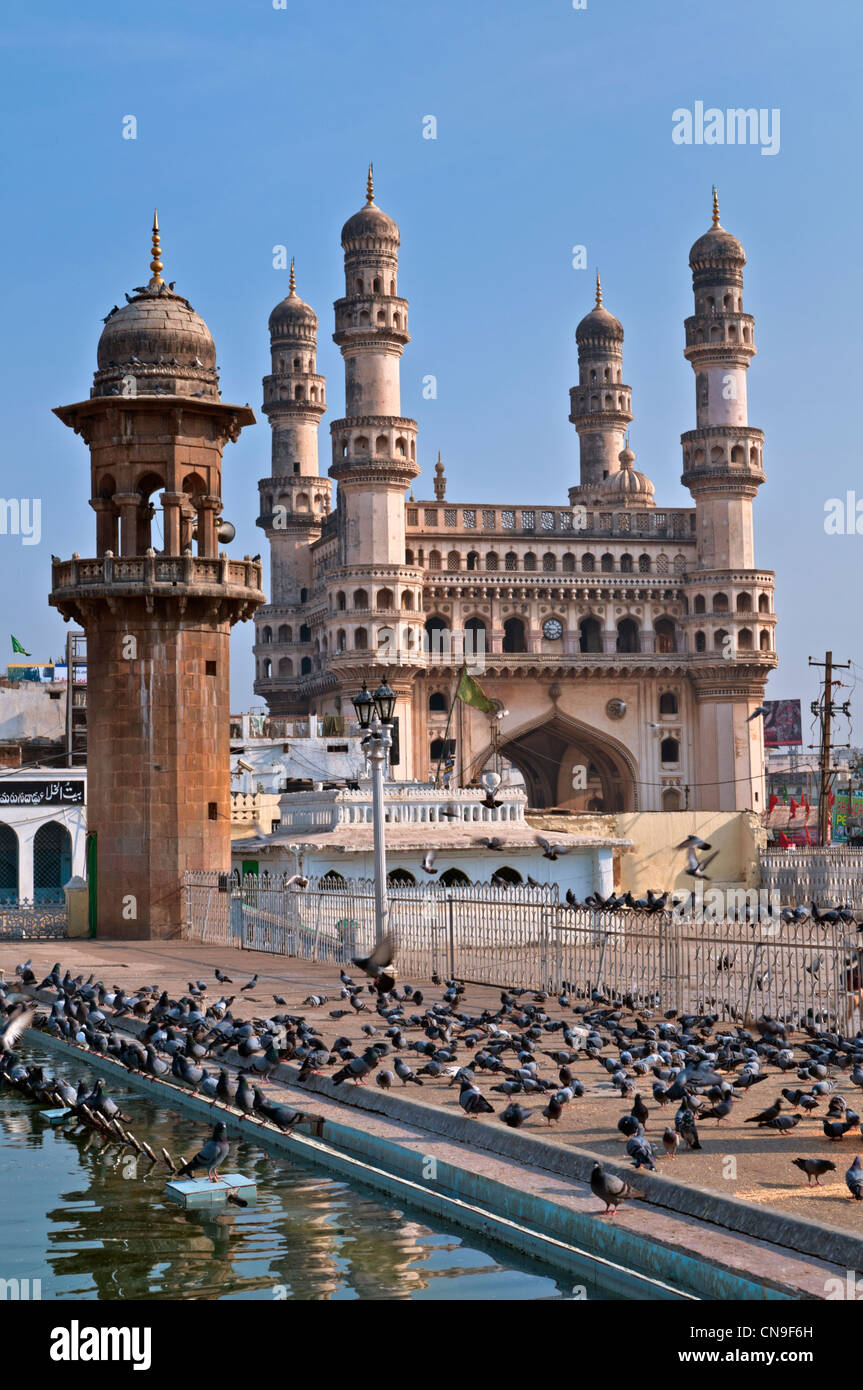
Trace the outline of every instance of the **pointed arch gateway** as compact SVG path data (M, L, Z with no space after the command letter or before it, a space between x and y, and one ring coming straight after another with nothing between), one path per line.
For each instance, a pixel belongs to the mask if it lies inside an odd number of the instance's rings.
M531 807L564 807L573 811L625 812L639 810L637 765L630 751L619 741L559 711L523 725L500 745L500 751L523 775Z

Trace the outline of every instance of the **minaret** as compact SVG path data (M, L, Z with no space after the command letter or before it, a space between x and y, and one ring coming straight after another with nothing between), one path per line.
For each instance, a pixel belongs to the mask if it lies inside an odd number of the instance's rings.
M742 244L721 226L717 192L714 187L712 227L693 244L690 255L696 313L685 321L686 344L684 354L696 374L696 429L682 435L684 466L682 481L695 498L700 568L751 568L754 563L752 503L764 478L762 470L763 432L748 425L747 398L747 373L750 360L755 354L753 316L743 313L743 269L746 259Z
M579 383L570 390L571 411L569 418L576 428L580 446L580 486L570 490L570 501L584 501L585 493L613 477L619 470L619 457L624 448L627 427L632 420L630 387L622 383L622 349L624 334L621 322L604 307L600 278L597 272L595 306L578 324L575 335L578 346Z
M685 355L696 375L696 428L683 434L683 482L695 500L696 559L685 575L686 619L699 724L695 745L696 808L764 810L762 720L748 718L763 700L768 673L775 665L772 573L755 567L752 505L765 475L762 468L763 432L748 425L747 370L755 350L753 317L743 312L743 268L747 260L741 243L721 226L717 191L714 187L712 227L691 246L690 257L696 313L685 321Z
M231 625L250 616L263 599L260 565L249 557L233 562L217 546L233 538L233 526L220 520L222 449L256 418L250 409L221 402L214 342L202 318L163 280L158 220L154 216L151 279L108 316L98 346L98 365L89 399L54 410L90 446L91 504L97 515L94 557L52 561L51 605L86 629L88 670L88 831L96 837L98 935L137 939L179 937L183 923L182 879L185 869L230 870L229 641Z
M398 266L399 228L374 202L373 167L369 166L366 205L346 222L342 230L346 286L344 298L335 301L335 340L345 362L345 417L331 423L333 459L329 475L339 483L339 506L342 511L342 566L404 565L404 493L420 470L416 461L416 422L400 415L400 359L408 338L408 302L398 296Z
M310 659L311 645L299 640L303 624L298 609L312 586L310 545L320 537L323 523L330 510L331 482L318 474L318 433L320 420L326 409L325 378L316 371L318 316L297 294L294 262L290 266L289 294L273 310L269 319L272 373L263 379L264 413L268 416L272 432L271 476L259 481L260 513L258 520L270 543L270 602L256 613L256 660L265 673L255 680L255 690L266 698L271 714L290 712L295 702L296 678L301 674L304 656Z

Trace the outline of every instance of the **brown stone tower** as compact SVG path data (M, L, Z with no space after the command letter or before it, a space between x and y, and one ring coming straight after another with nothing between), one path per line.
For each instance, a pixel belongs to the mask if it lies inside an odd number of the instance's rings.
M161 275L158 223L154 217L152 278L109 314L98 347L98 365L89 399L54 411L91 448L91 504L97 515L96 558L53 561L51 604L86 629L88 648L88 827L97 837L99 934L107 937L162 938L178 934L182 918L181 877L187 868L230 869L229 640L231 625L250 616L264 599L258 560L231 561L217 546L233 538L231 523L221 522L221 457L224 444L256 419L251 409L221 402L214 342L204 322Z

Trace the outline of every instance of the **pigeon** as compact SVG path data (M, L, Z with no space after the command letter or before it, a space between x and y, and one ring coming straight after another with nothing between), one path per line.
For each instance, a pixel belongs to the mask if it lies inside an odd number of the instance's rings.
M435 874L439 871L433 867L437 856L435 849L431 849L426 852L423 858L421 866L424 872L430 874Z
M375 947L371 954L366 958L353 958L352 963L372 979L379 994L389 993L394 989L397 973L392 963L396 947L395 937L387 935Z
M178 1171L178 1176L190 1175L195 1168L205 1168L209 1182L217 1182L221 1180L218 1176L218 1168L228 1156L229 1148L227 1137L227 1127L222 1121L215 1125L211 1137L194 1157L183 1164Z
M747 722L751 722L756 718L764 716L769 712L766 706L762 704L757 707L747 719Z
M232 983L232 979L218 968L216 968L214 973L217 980L222 983Z
M502 851L505 847L505 842L500 837L494 836L482 838L474 841L476 845L481 846L493 851Z
M812 1185L813 1176L817 1186L821 1186L820 1177L830 1171L835 1171L837 1165L829 1160L818 1158L796 1158L791 1162L808 1176L808 1187Z
M366 1049L362 1056L350 1058L343 1068L334 1074L332 1080L334 1085L339 1085L348 1079L353 1079L355 1084L364 1084L366 1076L376 1067L382 1055L377 1048L373 1046Z
M592 1169L590 1179L590 1187L593 1195L605 1203L605 1213L615 1215L620 1204L630 1199L643 1196L631 1187L629 1183L613 1174L605 1172L599 1162L595 1162Z
M693 1151L703 1149L700 1144L694 1115L688 1107L681 1107L675 1118L675 1128L688 1148Z
M480 1114L489 1113L494 1113L494 1108L483 1096L475 1083L464 1076L461 1081L461 1087L459 1097L459 1104L468 1116L475 1118Z
M845 1174L845 1180L852 1197L857 1200L863 1200L863 1165L859 1154Z
M571 847L558 845L553 844L544 837L540 835L535 835L535 842L543 851L543 857L552 861L556 861L560 856L570 852Z
M822 1122L824 1134L829 1139L835 1141L841 1141L845 1134L856 1126L852 1123L847 1121L841 1122L833 1122L825 1118Z
M500 1118L511 1128L520 1128L530 1116L530 1111L512 1100L501 1114Z
M394 1058L394 1068L396 1074L402 1082L403 1086L410 1081L422 1087L423 1082L416 1076L410 1066L399 1057Z
M705 872L706 869L718 855L719 851L717 850L699 860L694 846L687 849L687 865L686 874L695 878L710 881Z
M241 987L241 992L251 991L257 983L258 979L258 974L256 973L245 985Z
M628 1140L626 1146L626 1152L632 1158L634 1165L637 1169L643 1166L655 1171L655 1161L652 1147L643 1135L635 1135Z
M670 1127L666 1127L662 1137L663 1148L669 1157L674 1158L680 1143L680 1136L678 1132Z
M26 1029L30 1027L35 1015L35 1009L31 1007L22 1007L20 1010L11 1014L0 1032L0 1054L7 1053L12 1053L16 1044Z

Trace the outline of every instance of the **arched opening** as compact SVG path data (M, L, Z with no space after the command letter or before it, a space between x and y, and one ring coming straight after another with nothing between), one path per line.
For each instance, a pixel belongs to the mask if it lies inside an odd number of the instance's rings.
M667 737L662 740L660 748L660 757L662 763L675 764L679 762L679 745L677 740L672 737Z
M456 571L460 569L461 559L460 553L456 551L452 551L448 553L447 560L447 571Z
M394 605L393 594L391 589L385 588L377 591L376 602L376 608L380 611L392 611Z
M499 570L499 558L497 553L493 552L489 552L485 558L485 567L486 571L493 572Z
M741 650L753 650L753 635L751 630L747 628L741 628L738 633L738 648Z
M764 652L769 652L771 649L770 633L767 629L760 630L759 643L760 650Z
M405 868L398 867L389 871L387 875L388 883L392 885L410 885L415 886L417 881L413 874Z
M441 553L436 550L431 550L428 555L428 569L439 571L441 568Z
M676 640L675 622L667 616L657 619L654 625L655 638L654 645L656 652L668 654L675 652Z
M581 571L587 573L593 573L595 569L595 558L593 554L588 552L582 555L581 560Z
M570 553L565 553L562 559L562 572L571 574L575 572L575 559L574 555Z
M279 659L278 666L278 676L282 679L292 677L293 673L293 663L290 658L284 657Z
M414 599L412 591L403 591L401 598L401 606L403 611L413 611L414 605Z
M637 809L637 772L632 756L621 742L563 714L557 713L550 718L523 730L501 744L500 751L523 776L530 805L535 808L554 807L580 812L595 809L611 813Z
M625 617L619 621L617 627L616 650L621 653L636 653L639 649L639 630L637 621L631 617Z
M634 569L634 563L633 556L625 552L620 558L620 569L621 573L633 573Z
M434 692L429 696L428 707L430 713L446 713L449 707L446 696L443 692Z
M446 870L440 875L439 882L446 887L461 886L470 886L470 879L464 872L459 869L453 867Z
M338 611L346 611L346 597L344 591L338 591L336 595L336 605Z
M736 612L746 612L751 611L752 607L751 596L747 593L738 593L736 600Z
M609 553L602 554L600 565L601 572L606 573L610 573L614 571L614 559L613 555Z
M639 555L638 568L639 573L645 574L651 572L651 561L650 556L646 554Z
M727 632L723 629L719 629L714 632L714 648L721 651L725 646L728 636Z
M557 563L555 555L550 552L546 552L543 556L542 564L543 572L552 572L556 571Z
M519 617L509 617L504 622L504 635L502 645L503 651L507 653L526 652L525 624Z
M468 551L466 563L468 571L476 571L479 567L479 554L475 551Z
M72 846L71 835L66 827L55 821L51 821L37 829L33 844L33 903L60 903L64 901L63 886L72 877Z
M659 710L660 716L676 716L678 712L678 699L676 694L672 692L663 692L660 697L659 704Z
M766 594L760 594L758 602L758 611L761 613L769 613L770 609L769 600L769 596Z
M523 879L519 872L510 866L504 866L496 869L492 875L491 880L491 884L510 885L518 885L522 883Z
M300 644L309 642L311 639L311 634L309 626L305 623L300 626L299 633L299 640Z
M597 653L602 651L602 629L598 619L592 616L582 619L579 625L580 636L579 641L580 651L586 653Z
M695 635L695 649L697 653L702 653L706 651L706 637L704 631L697 631Z
M14 905L18 903L19 881L19 843L17 835L13 828L7 824L0 822L0 905Z
M261 630L261 640L262 644L272 644L272 630L269 625L265 625Z
M675 788L665 788L662 793L661 798L661 807L663 811L678 811L682 809L682 798L679 789Z
M321 888L328 889L343 887L346 883L345 876L333 869L329 869L323 876L320 881Z
M537 558L535 554L531 552L527 552L524 557L524 570L527 572L535 572L537 568Z
M713 611L725 613L729 611L729 602L726 593L718 593L713 596Z
M426 638L426 648L432 656L445 660L451 653L451 640L449 626L446 620L437 615L432 615L426 619L424 627Z
M292 629L290 625L283 624L279 626L278 633L278 639L279 643L287 643L292 641Z
M700 594L695 596L693 606L693 612L696 614L704 614L706 611L706 604L704 596Z
M354 635L354 649L363 651L368 650L368 633L366 628L360 627L355 630Z
M307 675L311 673L312 667L311 657L303 657L301 661L301 675Z
M354 592L353 599L353 605L354 609L368 609L369 605L368 592L363 589L358 589Z

